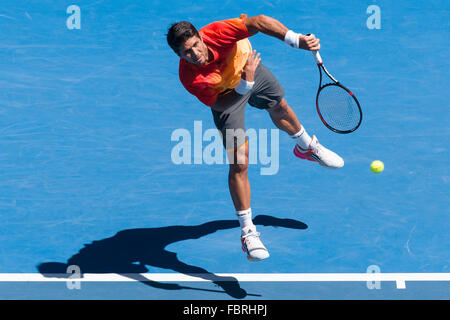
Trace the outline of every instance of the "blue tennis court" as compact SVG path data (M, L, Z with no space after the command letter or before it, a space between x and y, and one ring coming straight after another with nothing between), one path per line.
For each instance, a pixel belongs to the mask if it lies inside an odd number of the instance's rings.
M449 72L449 1L438 0L409 2L377 1L211 1L195 2L130 0L24 1L4 0L0 12L0 299L383 299L450 299L449 148L450 136L448 76ZM270 252L270 259L250 263L241 249L239 227L228 189L228 165L197 158L213 143L202 134L215 127L210 111L182 87L178 75L178 60L166 42L167 27L174 22L186 19L199 28L214 21L238 17L243 13L252 16L260 14L271 16L297 32L316 34L320 39L322 57L328 69L357 95L364 112L360 129L346 136L333 133L322 124L314 107L319 73L310 52L290 48L278 40L259 33L249 40L286 91L285 98L309 132L344 158L345 167L331 171L293 156L293 142L285 132L277 132L267 112L247 106L246 127L260 133L265 128L269 143L278 139L277 150L269 149L264 159L260 153L249 169L253 215L262 240ZM192 145L189 164L178 164L173 160L174 132L189 132ZM383 160L386 170L376 175L369 168L372 160ZM69 266L78 266L85 277L77 281ZM372 29L377 12L380 24Z

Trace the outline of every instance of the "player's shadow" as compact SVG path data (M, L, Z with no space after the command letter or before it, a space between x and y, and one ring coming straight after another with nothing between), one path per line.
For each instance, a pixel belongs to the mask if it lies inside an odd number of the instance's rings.
M177 242L190 239L197 239L220 230L235 228L239 226L238 220L217 220L194 226L170 226L166 227L131 229L120 231L112 237L96 241L85 245L79 252L68 259L67 263L53 262L40 263L37 267L40 273L47 277L63 277L67 278L73 274L67 274L67 266L74 265L79 267L82 273L111 273L120 274L141 282L152 287L170 290L186 289L219 292L225 292L232 297L240 299L250 295L240 287L239 282L234 277L225 277L216 275L200 267L187 264L179 260L176 253L165 250L168 245ZM189 287L171 283L163 283L150 280L140 274L149 272L146 266L150 266L172 270L181 273L209 280L221 287L224 291L211 290ZM252 220L257 225L291 228L292 229L306 229L307 225L299 221L291 219L282 219L264 215L258 215Z

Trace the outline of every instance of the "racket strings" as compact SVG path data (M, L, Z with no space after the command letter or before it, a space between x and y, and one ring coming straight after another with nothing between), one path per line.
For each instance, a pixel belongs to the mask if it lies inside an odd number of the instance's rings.
M319 111L324 121L330 126L337 130L343 131L352 130L359 124L361 116L360 110L354 98L343 88L337 85L332 84L324 87L322 89L319 93L318 100L318 105Z

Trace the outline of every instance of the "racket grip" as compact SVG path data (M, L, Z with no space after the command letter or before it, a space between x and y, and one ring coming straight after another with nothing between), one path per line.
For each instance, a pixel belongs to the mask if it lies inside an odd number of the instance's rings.
M322 64L322 59L319 53L319 51L312 51L312 54L317 64L320 65Z
M313 56L317 64L320 65L322 64L322 59L319 53L319 51L312 51ZM308 33L307 35L306 33L306 36L310 36L311 34L312 33Z

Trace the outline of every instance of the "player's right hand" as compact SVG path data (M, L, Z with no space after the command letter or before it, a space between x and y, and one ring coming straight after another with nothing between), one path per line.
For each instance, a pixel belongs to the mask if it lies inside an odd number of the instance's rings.
M300 35L299 46L299 48L310 51L319 51L320 49L320 39L316 38L314 34L311 34L307 35Z

